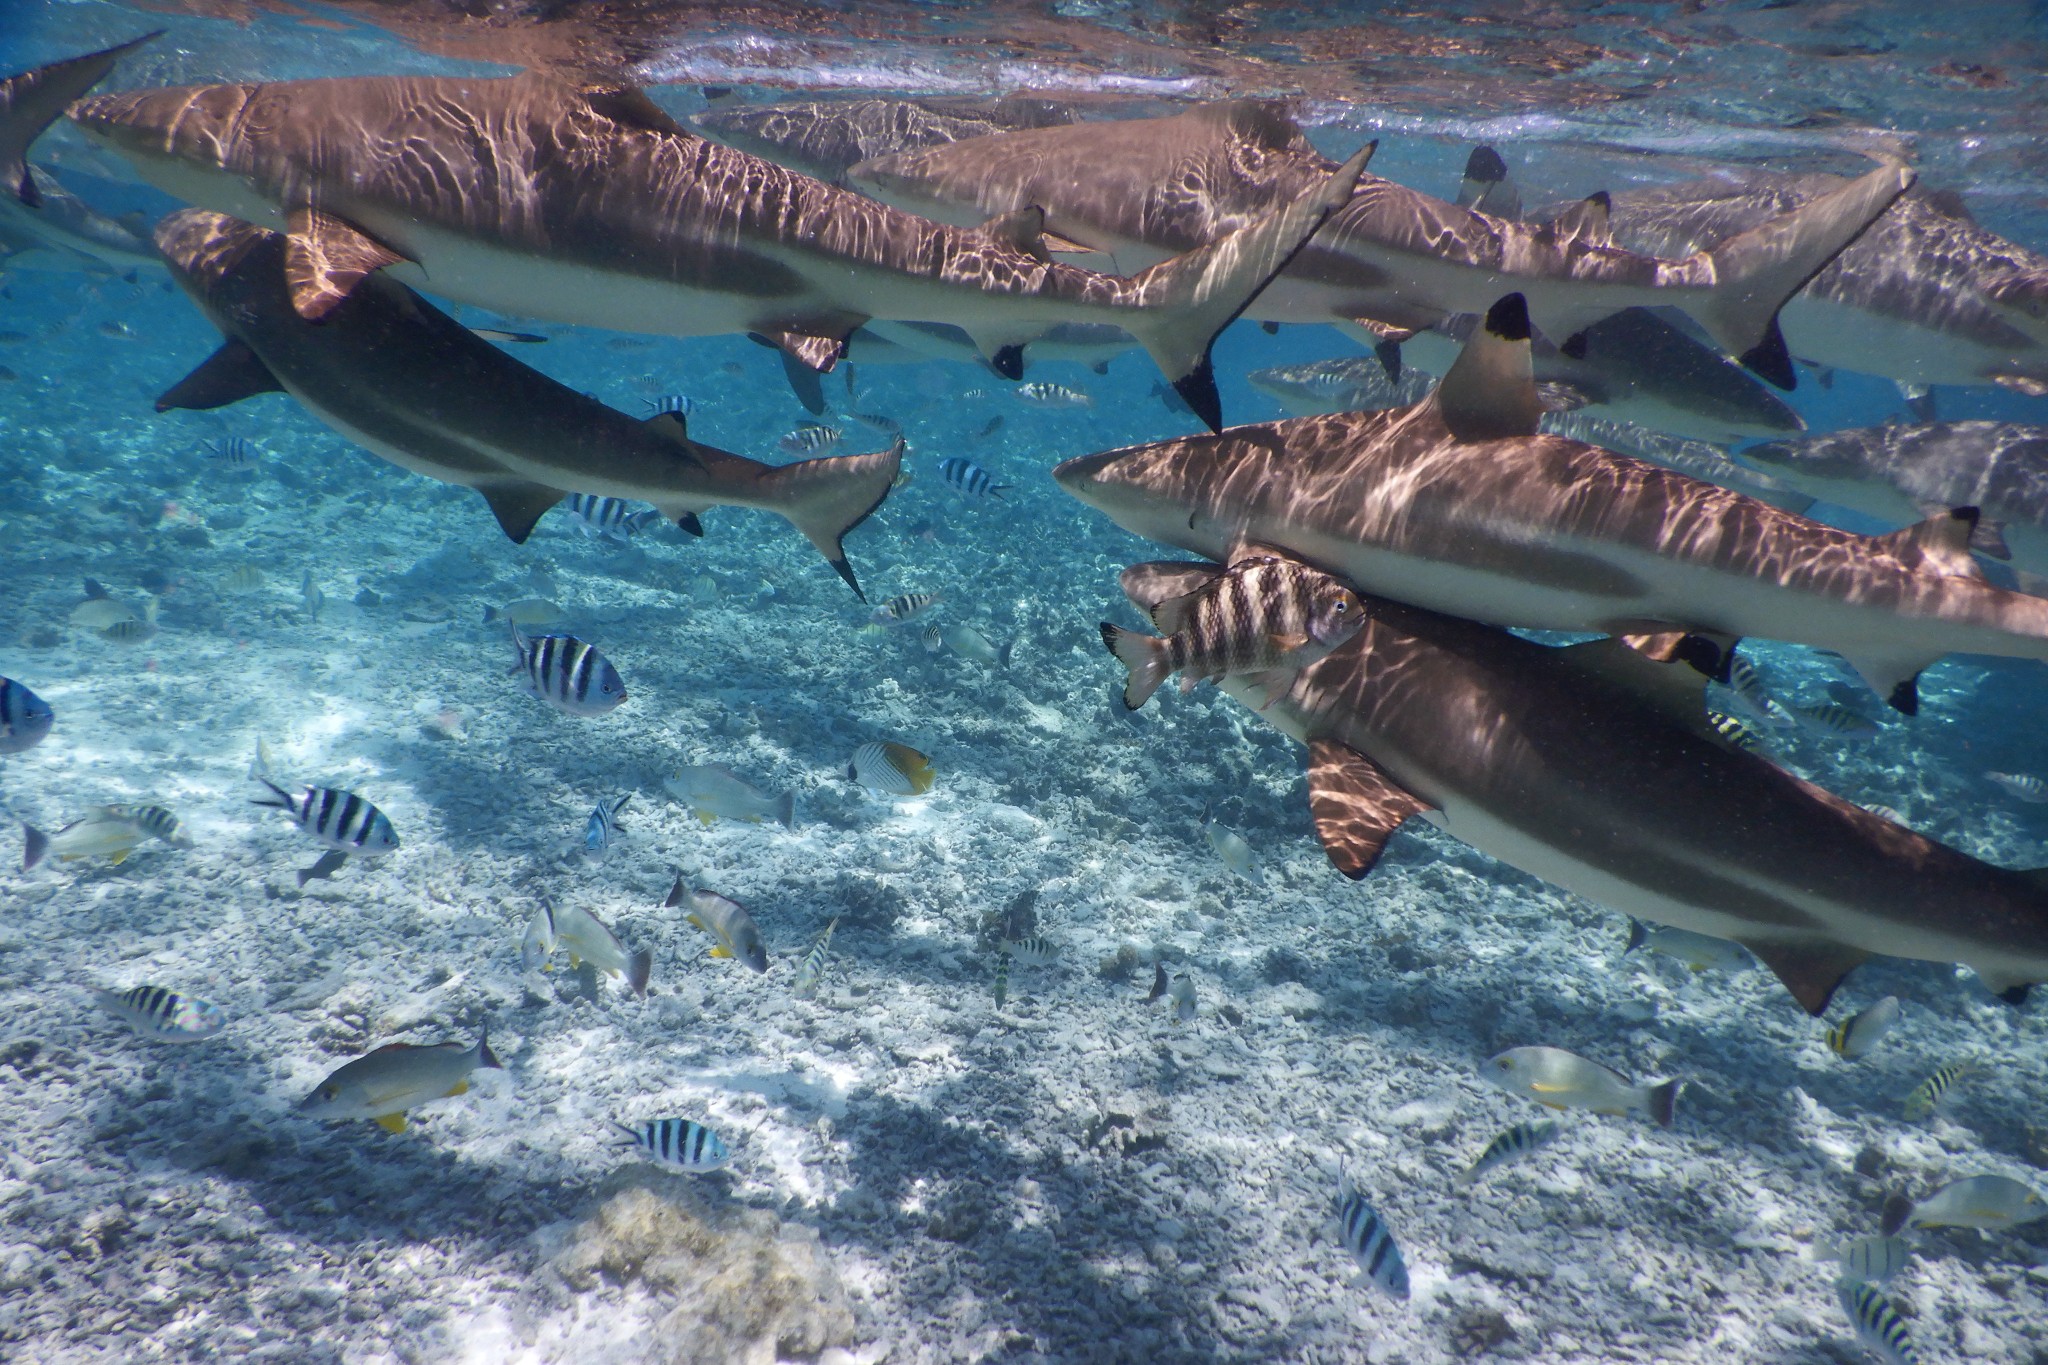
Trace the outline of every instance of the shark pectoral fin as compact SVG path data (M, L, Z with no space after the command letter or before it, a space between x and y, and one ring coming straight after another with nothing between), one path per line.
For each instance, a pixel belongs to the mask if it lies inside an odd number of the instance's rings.
M1431 397L1446 427L1459 441L1479 441L1535 435L1543 409L1534 383L1530 345L1531 329L1526 302L1520 293L1506 295L1493 305Z
M860 318L849 321L845 327L831 332L814 332L794 328L766 330L759 334L784 354L812 371L822 373L829 372L845 357L846 336L867 320Z
M518 482L477 487L476 491L483 497L507 537L516 544L522 544L528 539L540 517L567 496L564 491L533 483Z
M1989 991L2008 1004L2021 1007L2026 1003L2033 985L2038 984L2040 978L2033 976L2022 977L2010 975L1993 968L1982 968L1967 963Z
M159 413L175 409L212 410L263 393L282 392L283 388L264 362L242 341L229 337L211 356L155 400L155 410Z
M1041 240L1046 250L1057 255L1068 256L1094 256L1100 254L1097 249L1050 232L1042 232Z
M375 1124L389 1133L394 1134L401 1134L407 1130L407 1118L402 1112L373 1118Z
M1624 630L1615 632L1615 638L1639 654L1660 664L1683 663L1706 678L1725 682L1739 637L1717 632L1695 631L1669 631L1650 633L1630 633Z
M161 36L161 29L112 48L49 64L0 81L0 106L8 115L0 124L0 187L31 209L42 207L43 199L25 162L29 147L73 102L81 98L104 78L123 55Z
M777 349L785 378L803 408L814 416L823 414L827 408L818 371L802 362L780 347L778 342L770 336L750 331L749 339L763 346Z
M1873 956L1863 949L1826 941L1791 943L1738 940L1773 972L1808 1013L1817 1017L1825 1011L1834 993L1848 973Z
M1313 740L1309 747L1309 797L1314 828L1332 864L1345 876L1355 880L1363 877L1378 859L1388 839L1406 818L1432 807L1397 785L1375 762L1347 747L1327 740Z
M1184 624L1194 596L1225 571L1213 563L1155 562L1135 563L1120 574L1120 585L1132 604L1148 615L1158 629L1169 635L1177 632Z
M310 207L293 210L289 217L284 270L296 313L307 321L319 321L333 311L370 273L406 259L348 222Z
M1916 715L1918 710L1917 678L1920 672L1940 658L1940 654L1883 655L1883 654L1844 655L1851 668L1890 706L1906 716Z

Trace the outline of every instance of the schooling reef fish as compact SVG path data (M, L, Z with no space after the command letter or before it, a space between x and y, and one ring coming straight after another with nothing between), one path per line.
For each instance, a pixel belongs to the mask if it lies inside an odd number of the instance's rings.
M1686 632L1779 639L1835 650L1896 709L1916 711L1918 671L1952 650L2048 660L2048 601L1989 585L1966 547L1975 511L1961 508L1891 535L1862 537L1632 458L1535 431L1537 404L1528 366L1528 317L1516 295L1501 300L1429 401L1404 410L1288 420L1071 459L1053 471L1063 488L1135 533L1220 559L1245 542L1292 553L1374 595L1498 626L1649 636L1663 649L1682 648Z
M1810 1013L1821 1013L1843 976L1874 954L1970 965L1990 989L2018 1000L2023 985L2048 979L2048 886L2038 874L1997 868L1925 838L1725 744L1705 723L1702 678L1688 668L1657 664L1612 639L1556 648L1409 606L1366 596L1366 626L1354 639L1302 673L1288 694L1258 714L1308 747L1310 816L1332 863L1350 878L1365 876L1400 823L1413 814L1515 867L1639 919L1739 942L1767 965ZM1214 565L1152 564L1125 570L1123 589L1142 611L1186 595L1222 571ZM1223 688L1254 707L1248 691L1227 679Z
M35 746L47 737L54 723L54 712L50 705L25 686L5 677L0 677L0 754L19 753Z
M720 818L757 823L772 819L786 828L796 829L795 796L791 791L774 797L747 783L728 768L717 765L687 765L663 780L663 786L674 798L689 808L702 824L709 825Z
M713 935L716 942L710 953L711 957L736 959L757 973L767 971L768 963L764 942L754 921L746 909L731 899L714 892L690 889L679 875L665 903L666 908L687 907L686 922Z
M296 313L289 281L294 240L217 213L186 210L167 217L156 236L174 277L227 338L213 356L156 401L158 409L219 407L261 393L286 390L329 427L400 467L479 492L510 539L523 543L542 514L566 497L634 500L652 504L687 531L702 534L698 514L718 506L751 507L775 513L794 524L858 593L841 539L882 502L900 466L900 449L774 467L689 440L683 415L670 411L639 422L517 362L393 279L371 273L314 324Z
M138 1034L161 1042L182 1043L202 1041L219 1033L228 1021L218 1005L157 986L137 986L125 991L95 990L95 999L101 1008L117 1016Z
M1020 373L1021 347L1059 322L1110 322L1133 334L1212 426L1221 422L1208 345L1353 189L1361 158L1244 229L1127 279L1052 262L1035 210L1011 214L978 230L937 224L696 137L635 89L577 87L536 73L505 78L367 77L143 90L77 101L67 113L84 133L123 156L144 179L189 202L289 232L286 264L296 308L309 321L328 316L369 273L387 267L406 282L497 312L660 335L756 334L812 370L832 368L852 331L873 317L956 324L1008 378Z
M469 1073L479 1068L501 1068L501 1064L489 1048L485 1036L472 1049L456 1043L421 1045L398 1043L386 1045L337 1069L297 1106L300 1113L310 1118L329 1121L369 1119L393 1134L406 1131L405 1111L435 1099L466 1093Z
M1601 1114L1642 1113L1664 1128L1674 1124L1677 1101L1684 1082L1676 1079L1652 1086L1636 1084L1609 1068L1557 1047L1528 1046L1510 1049L1488 1060L1480 1069L1481 1078L1510 1094L1528 1098L1553 1109L1582 1109Z

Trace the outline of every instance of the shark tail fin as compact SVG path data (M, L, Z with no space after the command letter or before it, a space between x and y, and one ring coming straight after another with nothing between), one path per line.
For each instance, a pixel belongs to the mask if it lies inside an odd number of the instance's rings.
M1675 1122L1677 1101L1684 1084L1683 1079L1675 1079L1652 1088L1647 1095L1647 1113L1660 1127L1671 1128Z
M11 195L30 208L40 207L43 198L26 163L28 149L71 103L85 95L107 75L122 56L162 35L161 29L125 44L47 65L0 82L0 109L7 112L0 120L0 193Z
M1330 214L1349 201L1374 147L1368 145L1318 186L1285 207L1204 246L1154 266L1131 279L1127 299L1134 307L1120 311L1117 320L1138 339L1198 418L1214 430L1221 430L1221 408L1210 358L1211 343L1288 264Z
M1793 387L1796 377L1777 322L1777 310L1914 183L1914 173L1897 163L1879 167L1843 187L1708 248L1703 254L1711 262L1715 284L1705 305L1686 309L1720 345L1763 379L1785 390Z
M867 454L824 457L770 469L760 475L748 501L784 517L816 547L861 601L867 600L844 554L843 537L868 517L886 498L900 471L905 444L900 436L887 450Z
M1105 648L1130 670L1123 695L1124 706L1133 711L1140 709L1170 674L1171 669L1162 640L1126 630L1105 622L1099 626Z

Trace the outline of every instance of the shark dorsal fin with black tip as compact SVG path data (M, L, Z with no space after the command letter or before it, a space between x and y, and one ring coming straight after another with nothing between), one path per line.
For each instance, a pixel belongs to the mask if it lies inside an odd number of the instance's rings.
M1824 1013L1835 992L1848 973L1869 959L1872 954L1860 948L1824 941L1791 944L1738 940L1771 970L1809 1015L1817 1017Z
M1560 239L1581 241L1597 247L1610 247L1613 243L1610 221L1612 205L1609 195L1603 191L1589 196L1559 213L1549 225L1550 231Z
M1510 177L1507 165L1497 150L1489 145L1482 145L1474 148L1468 157L1456 203L1460 207L1466 208L1495 217L1513 220L1521 216L1520 192Z
M330 315L372 272L406 259L345 220L310 207L300 207L289 214L285 261L286 278L295 311L305 320L316 322Z
M1530 320L1524 296L1514 292L1495 302L1431 397L1451 435L1464 442L1534 436L1544 411L1533 379Z
M259 394L285 391L272 372L250 347L237 338L227 338L212 355L155 400L154 409L160 413L175 409L209 410L229 405Z
M1972 505L1952 508L1899 531L1874 538L1909 564L1924 564L1940 573L1952 576L1981 579L1985 576L1969 550L1980 520L1980 510Z
M1314 829L1330 860L1339 872L1354 881L1364 877L1379 858L1388 839L1408 817L1434 808L1400 786L1371 759L1335 741L1317 739L1309 744L1308 788Z

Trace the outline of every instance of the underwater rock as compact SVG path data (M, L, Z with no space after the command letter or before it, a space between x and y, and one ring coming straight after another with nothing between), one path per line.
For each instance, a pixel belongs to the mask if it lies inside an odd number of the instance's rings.
M574 1232L552 1266L569 1288L588 1293L602 1280L621 1285L633 1283L672 1306L647 1344L650 1360L763 1364L782 1359L813 1359L829 1348L849 1345L855 1321L834 1269L813 1234L762 1211L714 1207L708 1197L675 1183L673 1199L643 1186L620 1190Z

